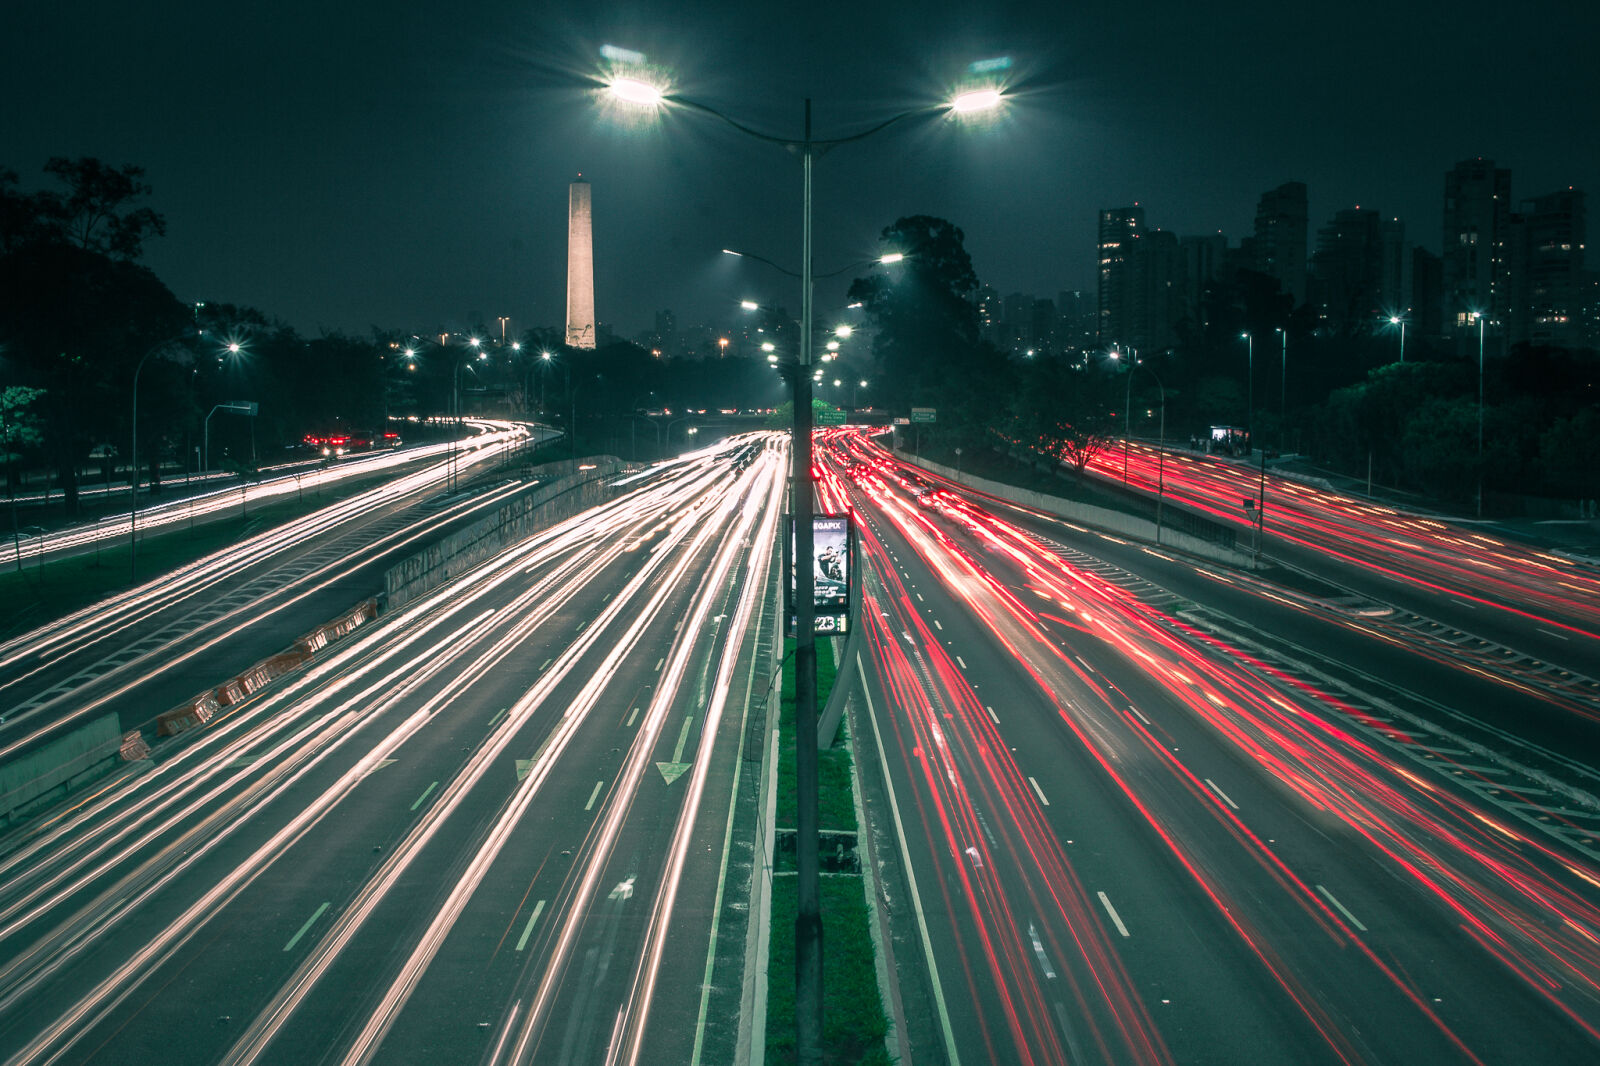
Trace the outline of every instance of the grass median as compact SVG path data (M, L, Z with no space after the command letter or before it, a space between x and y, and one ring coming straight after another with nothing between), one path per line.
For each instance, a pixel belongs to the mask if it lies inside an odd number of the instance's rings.
M820 877L819 900L823 918L824 1062L841 1066L889 1064L884 1042L888 1024L878 988L864 882L859 874L825 872ZM791 854L778 857L773 879L768 968L767 1049L769 1062L788 1063L796 1061L795 1031L794 940L798 887ZM839 741L819 755L819 829L823 832L856 832L850 749ZM780 753L777 789L776 824L779 830L794 830L796 803L794 670L785 670L780 697ZM819 709L825 706L833 688L836 670L831 640L817 640L817 698ZM841 725L842 738L848 722Z

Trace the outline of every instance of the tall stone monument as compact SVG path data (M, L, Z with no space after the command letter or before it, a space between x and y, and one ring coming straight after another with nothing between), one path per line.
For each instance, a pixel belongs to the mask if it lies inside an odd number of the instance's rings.
M592 237L592 210L591 185L580 177L569 185L568 265L566 315L566 343L568 347L593 349L596 345L596 329L594 299L594 271Z

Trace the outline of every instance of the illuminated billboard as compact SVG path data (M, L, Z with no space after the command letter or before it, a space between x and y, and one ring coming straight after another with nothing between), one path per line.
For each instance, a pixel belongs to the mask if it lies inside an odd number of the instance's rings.
M810 565L814 619L813 632L819 634L842 634L847 632L854 599L854 530L852 517L846 514L818 514L812 518L813 541ZM796 626L796 568L792 562L794 558L795 524L792 515L786 524L787 532L784 554L790 578L786 598L789 633L794 633Z

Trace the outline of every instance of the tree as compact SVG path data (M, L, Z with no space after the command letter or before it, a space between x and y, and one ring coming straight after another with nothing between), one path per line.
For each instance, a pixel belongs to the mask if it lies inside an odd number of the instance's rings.
M124 260L138 259L146 239L165 234L165 219L151 208L131 206L153 191L143 180L144 169L130 164L117 168L91 156L71 160L53 156L43 168L66 186L65 194L54 192L41 193L37 201L45 217L63 239L81 249Z
M1039 359L1028 364L1020 373L1019 387L1013 395L1007 425L1013 442L1031 451L1067 462L1077 476L1117 433L1111 382L1116 380L1097 368L1087 368L1052 359Z
M891 267L877 266L871 275L853 280L847 299L861 302L877 327L873 350L879 362L880 395L889 401L888 406L903 409L914 403L971 395L970 389L983 369L983 349L979 342L978 315L972 297L979 285L960 229L944 219L921 215L902 217L881 232L883 244L904 255L903 261Z

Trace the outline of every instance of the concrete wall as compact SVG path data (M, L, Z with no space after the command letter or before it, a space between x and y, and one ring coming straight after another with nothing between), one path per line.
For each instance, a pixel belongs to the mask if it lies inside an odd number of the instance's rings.
M978 491L1100 530L1136 540L1156 543L1156 523L1151 520L1105 508L1048 495L967 474L896 450L897 457L911 465L919 466ZM1247 554L1165 527L1161 533L1160 546L1232 566L1249 566L1250 558Z
M430 546L384 573L385 610L393 610L470 569L541 528L606 501L628 490L611 488L609 482L632 468L614 457L590 457L580 463L566 460L534 467L531 473L542 483L500 507L496 512Z
M8 826L24 818L35 809L55 801L83 783L110 772L120 761L124 740L115 712L103 715L30 753L0 765L0 825Z

